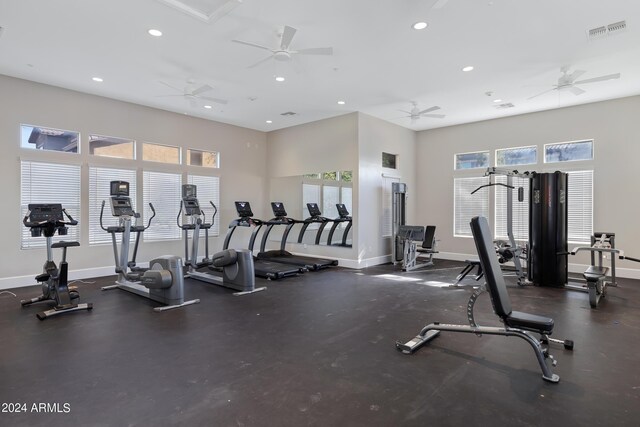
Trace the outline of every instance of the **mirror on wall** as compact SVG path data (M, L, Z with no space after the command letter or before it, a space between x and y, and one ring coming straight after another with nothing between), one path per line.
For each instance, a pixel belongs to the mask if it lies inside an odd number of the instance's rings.
M327 171L288 177L273 178L271 182L271 188L270 201L283 203L289 217L298 220L307 220L303 223L298 223L293 226L287 238L287 243L296 243L308 245L314 245L350 247L353 245L352 228L353 184L353 171ZM280 241L285 227L275 227L269 240L276 240ZM276 232L276 228L284 229Z

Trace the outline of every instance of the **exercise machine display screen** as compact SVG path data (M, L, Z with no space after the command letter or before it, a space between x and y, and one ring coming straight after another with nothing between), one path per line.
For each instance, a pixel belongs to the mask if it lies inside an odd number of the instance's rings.
M58 221L62 221L65 219L63 218L62 205L60 204L28 204L28 210L30 211L29 218L31 222Z
M129 197L115 196L110 199L111 203L112 215L117 217L124 216L134 216L135 214L132 207L131 201Z
M287 213L282 202L271 202L271 205L273 213L275 217L287 217Z
M184 184L182 187L182 197L185 198L196 198L197 196L197 186L192 184Z
M250 204L249 202L240 201L236 201L235 204L236 209L239 217L253 217L253 213L251 209Z
M307 203L307 206L310 216L321 216L321 212L317 203Z
M129 183L125 181L111 181L110 184L110 195L113 196L129 196Z
M194 215L200 215L201 213L198 200L194 198L195 199L184 199L183 201L184 203L185 213L187 216Z
M343 204L336 204L336 206L338 213L341 218L345 218L350 216L350 214L345 205Z

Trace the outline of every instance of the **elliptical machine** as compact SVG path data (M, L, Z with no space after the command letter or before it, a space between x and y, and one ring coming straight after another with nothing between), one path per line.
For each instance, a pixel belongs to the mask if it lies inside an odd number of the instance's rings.
M81 246L77 241L63 241L52 243L52 237L57 233L62 236L67 234L68 225L77 226L77 221L72 218L60 204L28 204L28 211L23 220L23 224L30 229L32 237L38 237L44 233L46 239L47 259L43 267L43 273L35 277L42 287L42 295L38 297L21 301L22 307L42 301L55 301L55 308L37 313L38 319L42 320L58 314L80 310L89 310L93 308L92 303L84 303L78 304L72 300L80 298L77 288L68 286L68 264L66 260L67 247ZM63 248L63 253L59 269L55 264L52 253L54 248ZM65 215L69 221L64 220Z
M148 269L137 267L135 261L141 235L151 224L152 220L155 216L155 210L151 202L149 205L153 213L146 226L142 225L132 224L132 218L140 219L140 214L133 210L129 193L129 183L125 181L110 181L110 197L112 216L119 218L118 226L109 226L105 228L103 224L103 216L105 201L102 202L100 217L101 228L111 234L115 261L118 277L114 285L104 286L101 290L121 289L166 305L161 307L155 307L154 311L159 312L198 303L199 299L184 301L184 279L182 261L180 257L168 255L159 257L150 261ZM128 260L130 237L132 231L136 233L134 252L132 261ZM116 234L122 234L121 249L119 255Z
M255 274L252 253L248 250L241 250L227 249L215 254L209 260L208 233L214 223L217 207L210 201L211 206L215 209L210 223L206 223L206 218L197 198L197 185L185 184L182 187L182 198L179 212L176 220L177 224L183 231L183 235L185 251L185 265L187 269L186 277L213 284L219 285L239 291L233 294L237 296L244 295L265 290L266 287L255 288ZM199 233L202 228L205 232L205 257L202 262L198 262ZM222 268L222 278L205 271L197 271L205 266L214 272ZM189 230L193 230L191 256L189 254ZM184 215L189 219L189 223L180 222L184 207Z

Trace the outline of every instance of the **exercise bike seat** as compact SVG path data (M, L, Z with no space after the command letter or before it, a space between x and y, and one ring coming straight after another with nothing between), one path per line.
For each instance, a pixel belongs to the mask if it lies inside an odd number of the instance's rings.
M554 327L554 320L551 318L517 311L513 311L503 319L506 325L511 327L523 329L531 331L543 333L547 335L550 335Z
M591 266L583 273L583 277L589 282L596 282L600 280L605 277L609 271L609 267L603 267Z
M80 246L80 243L76 241L60 241L55 243L54 243L50 246L53 248L60 248L75 247Z

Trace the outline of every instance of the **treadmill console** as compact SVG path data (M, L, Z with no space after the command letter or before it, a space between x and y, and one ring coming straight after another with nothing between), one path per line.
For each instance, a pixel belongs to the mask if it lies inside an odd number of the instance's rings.
M317 203L307 203L307 206L310 216L314 217L318 217L322 215L318 205Z
M30 222L63 221L64 220L63 215L62 208L62 204L29 204L28 209L30 213L29 218Z
M344 204L336 204L336 207L340 218L348 218L350 217L350 213L349 212Z
M273 213L275 217L287 217L287 213L282 202L271 202L271 205Z
M235 204L238 216L242 218L248 218L253 217L253 213L251 209L250 204L249 202L241 201L236 201Z

